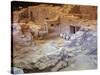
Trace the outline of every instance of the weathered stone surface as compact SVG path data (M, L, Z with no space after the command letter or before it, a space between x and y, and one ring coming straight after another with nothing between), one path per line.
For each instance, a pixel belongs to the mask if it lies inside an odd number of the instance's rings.
M76 34L71 35L69 40L64 40L66 39L62 40L60 39L53 41L55 40L50 41L52 40L45 42L47 43L43 43L40 47L38 46L33 46L25 47L18 50L22 50L22 53L19 51L21 55L17 55L17 57L15 59L15 65L21 68L26 70L24 71L31 70L31 72L39 72L58 71L72 70L89 69L95 69L97 66L97 59L96 55L97 47L97 43L96 36L97 38L96 32L89 30L87 30L83 29L85 30L81 30L77 32L76 33ZM88 63L92 62L91 63L91 64ZM80 60L83 59L85 60Z

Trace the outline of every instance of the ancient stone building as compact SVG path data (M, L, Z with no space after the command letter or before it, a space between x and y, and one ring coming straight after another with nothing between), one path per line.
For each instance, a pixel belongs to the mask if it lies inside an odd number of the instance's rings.
M41 4L41 5L36 6L32 6L28 7L29 11L28 9L29 15L30 20L31 20L37 23L38 24L43 24L45 19L47 18L50 19L54 18L57 14L57 11L52 11L56 9L56 10L58 9L51 6Z
M66 33L64 32L69 33L74 33L80 29L82 27L88 27L90 26L96 28L96 21L95 21L97 18L97 7L95 6L83 6L75 5L71 6L71 5L56 6L45 4L41 4L33 6L29 6L26 8L22 8L19 10L13 12L13 22L26 23L30 21L35 22L33 23L37 25L41 25L41 26L44 32L45 31L50 32L50 30L55 31L56 29L56 33L63 33L61 32ZM56 17L59 16L59 18Z

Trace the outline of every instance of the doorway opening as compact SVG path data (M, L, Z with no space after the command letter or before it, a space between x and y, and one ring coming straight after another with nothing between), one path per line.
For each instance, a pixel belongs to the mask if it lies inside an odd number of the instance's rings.
M75 34L78 30L79 32L80 27L78 26L70 26L70 33Z

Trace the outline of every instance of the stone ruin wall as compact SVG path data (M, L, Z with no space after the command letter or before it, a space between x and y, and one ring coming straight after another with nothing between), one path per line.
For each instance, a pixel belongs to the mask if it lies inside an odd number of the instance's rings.
M40 6L36 6L32 7L34 6L29 7L29 15L31 11L33 18L32 19L35 23L40 24L44 24L44 20L47 18L50 19L54 18L57 14L57 8L47 6L43 6L39 5ZM31 17L31 16L30 15L30 17Z
M95 6L86 6L82 5L82 6L77 5L75 6L71 9L72 10L68 12L71 13L75 15L75 14L80 17L83 18L91 20L96 20L97 18L97 7Z
M66 8L70 11L68 12L69 11L65 11L65 7L56 6L48 5L41 5L43 4L36 6L30 6L27 8L23 8L22 10L18 11L14 11L13 14L13 22L26 22L32 20L34 23L35 21L35 24L43 25L44 23L45 18L52 19L56 17L57 16L61 17L60 18L60 24L63 25L71 25L69 24L77 25L81 25L79 26L84 25L89 25L85 22L80 20L83 19L87 19L87 21L90 20L96 20L97 18L97 7L89 6L74 6ZM96 22L93 24L96 25ZM81 18L80 16L81 14Z
M80 6L80 10L82 14L88 14L90 16L85 18L88 18L94 20L98 19L97 18L97 7L95 6Z

